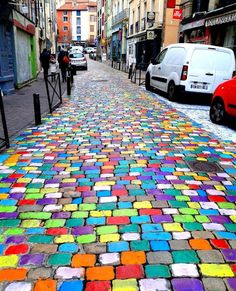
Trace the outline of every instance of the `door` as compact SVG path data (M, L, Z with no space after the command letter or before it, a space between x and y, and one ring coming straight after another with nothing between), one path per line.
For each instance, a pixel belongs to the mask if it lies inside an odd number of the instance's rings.
M227 91L228 89L227 93L228 101L228 111L227 113L231 115L236 116L236 78L235 78L231 80L229 86L227 86Z
M211 50L198 48L194 49L192 54L188 68L188 75L186 83L186 90L191 92L195 92L212 93L213 91L213 87L215 76L215 68L212 59L214 52L215 51Z
M23 84L31 79L32 79L32 75L31 54L31 40L30 35L18 29L17 28L16 37L16 56L17 76L17 85Z
M168 49L165 49L157 56L153 63L151 74L151 84L158 89L163 90L167 82L167 77L165 76L165 72L164 59L167 53Z
M215 68L215 75L213 87L213 92L219 84L226 81L226 80L230 80L232 77L233 72L235 69L235 65L233 61L234 59L234 55L232 58L232 55L227 51L218 51L216 50L213 55L212 58L213 64Z

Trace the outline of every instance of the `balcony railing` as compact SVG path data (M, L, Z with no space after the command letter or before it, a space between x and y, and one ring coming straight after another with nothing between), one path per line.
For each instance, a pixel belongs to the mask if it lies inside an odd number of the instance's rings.
M129 18L129 8L127 8L123 10L119 13L113 17L112 24L113 26L125 20L128 20Z

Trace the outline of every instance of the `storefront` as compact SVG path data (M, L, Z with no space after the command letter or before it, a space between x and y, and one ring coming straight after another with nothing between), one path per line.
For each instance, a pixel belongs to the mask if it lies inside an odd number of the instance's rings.
M197 43L208 44L209 42L209 31L205 26L205 19L201 19L196 21L195 21L181 25L180 28L180 32L181 42L190 43Z
M205 25L206 27L209 31L210 39L210 43L214 45L217 45L226 47L231 48L234 52L236 57L236 11L231 11L231 12L209 18L206 19Z
M160 52L161 46L161 29L155 29L153 30L149 29L151 30L146 30L145 32L138 36L136 36L136 47L135 51L136 57L136 62L137 64L142 63L149 63L152 58L156 57L159 52Z

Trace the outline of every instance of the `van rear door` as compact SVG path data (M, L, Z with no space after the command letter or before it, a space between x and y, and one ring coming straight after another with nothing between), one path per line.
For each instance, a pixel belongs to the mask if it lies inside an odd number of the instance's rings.
M194 49L192 54L191 57L188 68L188 76L186 84L186 91L195 92L200 92L211 93L213 89L214 80L215 76L215 72L212 60L212 57L213 51L207 49L197 48L195 49Z
M235 70L235 64L234 59L233 52L229 51L218 51L218 49L217 48L215 52L213 55L213 59L212 59L214 67L215 67L215 76L213 88L213 91L215 91L216 87L221 83L232 78L233 71Z
M204 48L194 48L189 64L188 72L188 76L186 84L186 91L195 92L207 93L211 94L220 83L231 78L232 72L230 69L232 66L232 58L229 52L223 50L219 50L213 47L207 46Z

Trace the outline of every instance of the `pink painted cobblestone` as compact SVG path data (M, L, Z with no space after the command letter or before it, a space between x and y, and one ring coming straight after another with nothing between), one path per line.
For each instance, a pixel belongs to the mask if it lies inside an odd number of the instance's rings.
M220 290L236 290L236 205L236 145L216 138L181 113L131 83L126 76L103 65L91 65L92 69L75 77L74 95L50 116L44 117L42 125L27 129L13 141L12 147L0 154L0 290L45 291L93 291L130 291L137 290L146 291L159 290L192 291L210 290L217 285ZM191 161L211 162L219 164L221 170L213 172L193 171L189 165Z

